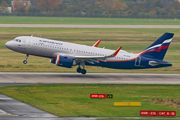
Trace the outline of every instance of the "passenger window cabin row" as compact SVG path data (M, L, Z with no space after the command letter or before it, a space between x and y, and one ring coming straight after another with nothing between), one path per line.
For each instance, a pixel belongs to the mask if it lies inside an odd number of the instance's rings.
M58 49L65 50L69 51L68 50L68 48L58 47L51 45L53 46L49 45L46 45L42 44L34 43L34 45L46 47ZM84 53L92 55L101 56L107 56L104 54L97 53L89 52L85 51L77 50L74 49L74 52L79 53ZM129 59L118 57L113 57L115 58L123 60L127 60ZM71 48L70 51L73 51Z

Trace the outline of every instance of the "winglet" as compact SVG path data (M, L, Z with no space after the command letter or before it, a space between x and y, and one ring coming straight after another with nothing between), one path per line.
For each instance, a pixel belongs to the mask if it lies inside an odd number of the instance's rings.
M122 46L118 48L113 54L113 56L116 56L119 52L121 50Z
M93 47L97 47L101 41L101 39L97 41L93 46Z

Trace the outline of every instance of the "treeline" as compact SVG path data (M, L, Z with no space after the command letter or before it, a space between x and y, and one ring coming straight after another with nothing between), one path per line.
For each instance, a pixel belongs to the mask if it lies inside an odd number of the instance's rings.
M162 16L180 16L180 2L177 0L31 0L31 5L26 6L25 7L21 1L22 0L17 0L13 13L31 13L52 14L50 15L56 14L61 15L72 14L70 15L77 14L83 16L89 15L94 16L98 14L99 15L104 15L108 17L113 17L114 15L121 16L149 16L153 17ZM11 6L11 0L0 0L1 5L1 9L6 7Z

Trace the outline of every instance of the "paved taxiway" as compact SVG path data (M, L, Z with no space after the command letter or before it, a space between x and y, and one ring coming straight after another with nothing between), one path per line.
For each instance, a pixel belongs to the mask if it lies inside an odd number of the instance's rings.
M180 84L180 74L150 74L122 73L88 73L85 75L84 75L77 73L31 73L11 72L1 72L0 75L0 83L98 83L111 84L109 83L116 84L161 84Z
M45 119L50 120L58 120L60 119L56 116L41 110L27 104L23 103L11 98L4 95L0 94L0 119L7 120L5 119L10 120L19 120L24 119L22 120L27 120L34 118L33 120Z
M96 25L80 24L0 24L0 27L46 27L50 28L48 27L61 28L180 28L180 25Z

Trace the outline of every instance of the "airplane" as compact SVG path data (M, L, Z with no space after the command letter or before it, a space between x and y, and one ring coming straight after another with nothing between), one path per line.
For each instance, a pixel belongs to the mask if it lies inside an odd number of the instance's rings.
M78 65L78 67L76 71L79 73L86 74L85 65L90 66L97 66L116 69L139 69L154 68L167 67L172 66L172 63L163 60L165 55L174 35L173 33L164 33L163 35L148 47L142 52L137 54L129 53L123 50L121 50L122 46L117 49L118 50L113 50L102 48L98 48L98 46L101 41L101 39L96 42L93 46L89 46L77 44L66 42L53 40L42 38L30 36L23 36L17 37L14 39L5 43L5 46L10 49L17 52L21 53L26 54L25 60L22 62L27 65L27 60L29 55L31 55L43 57L50 58L50 63L56 64L58 66L69 68Z

